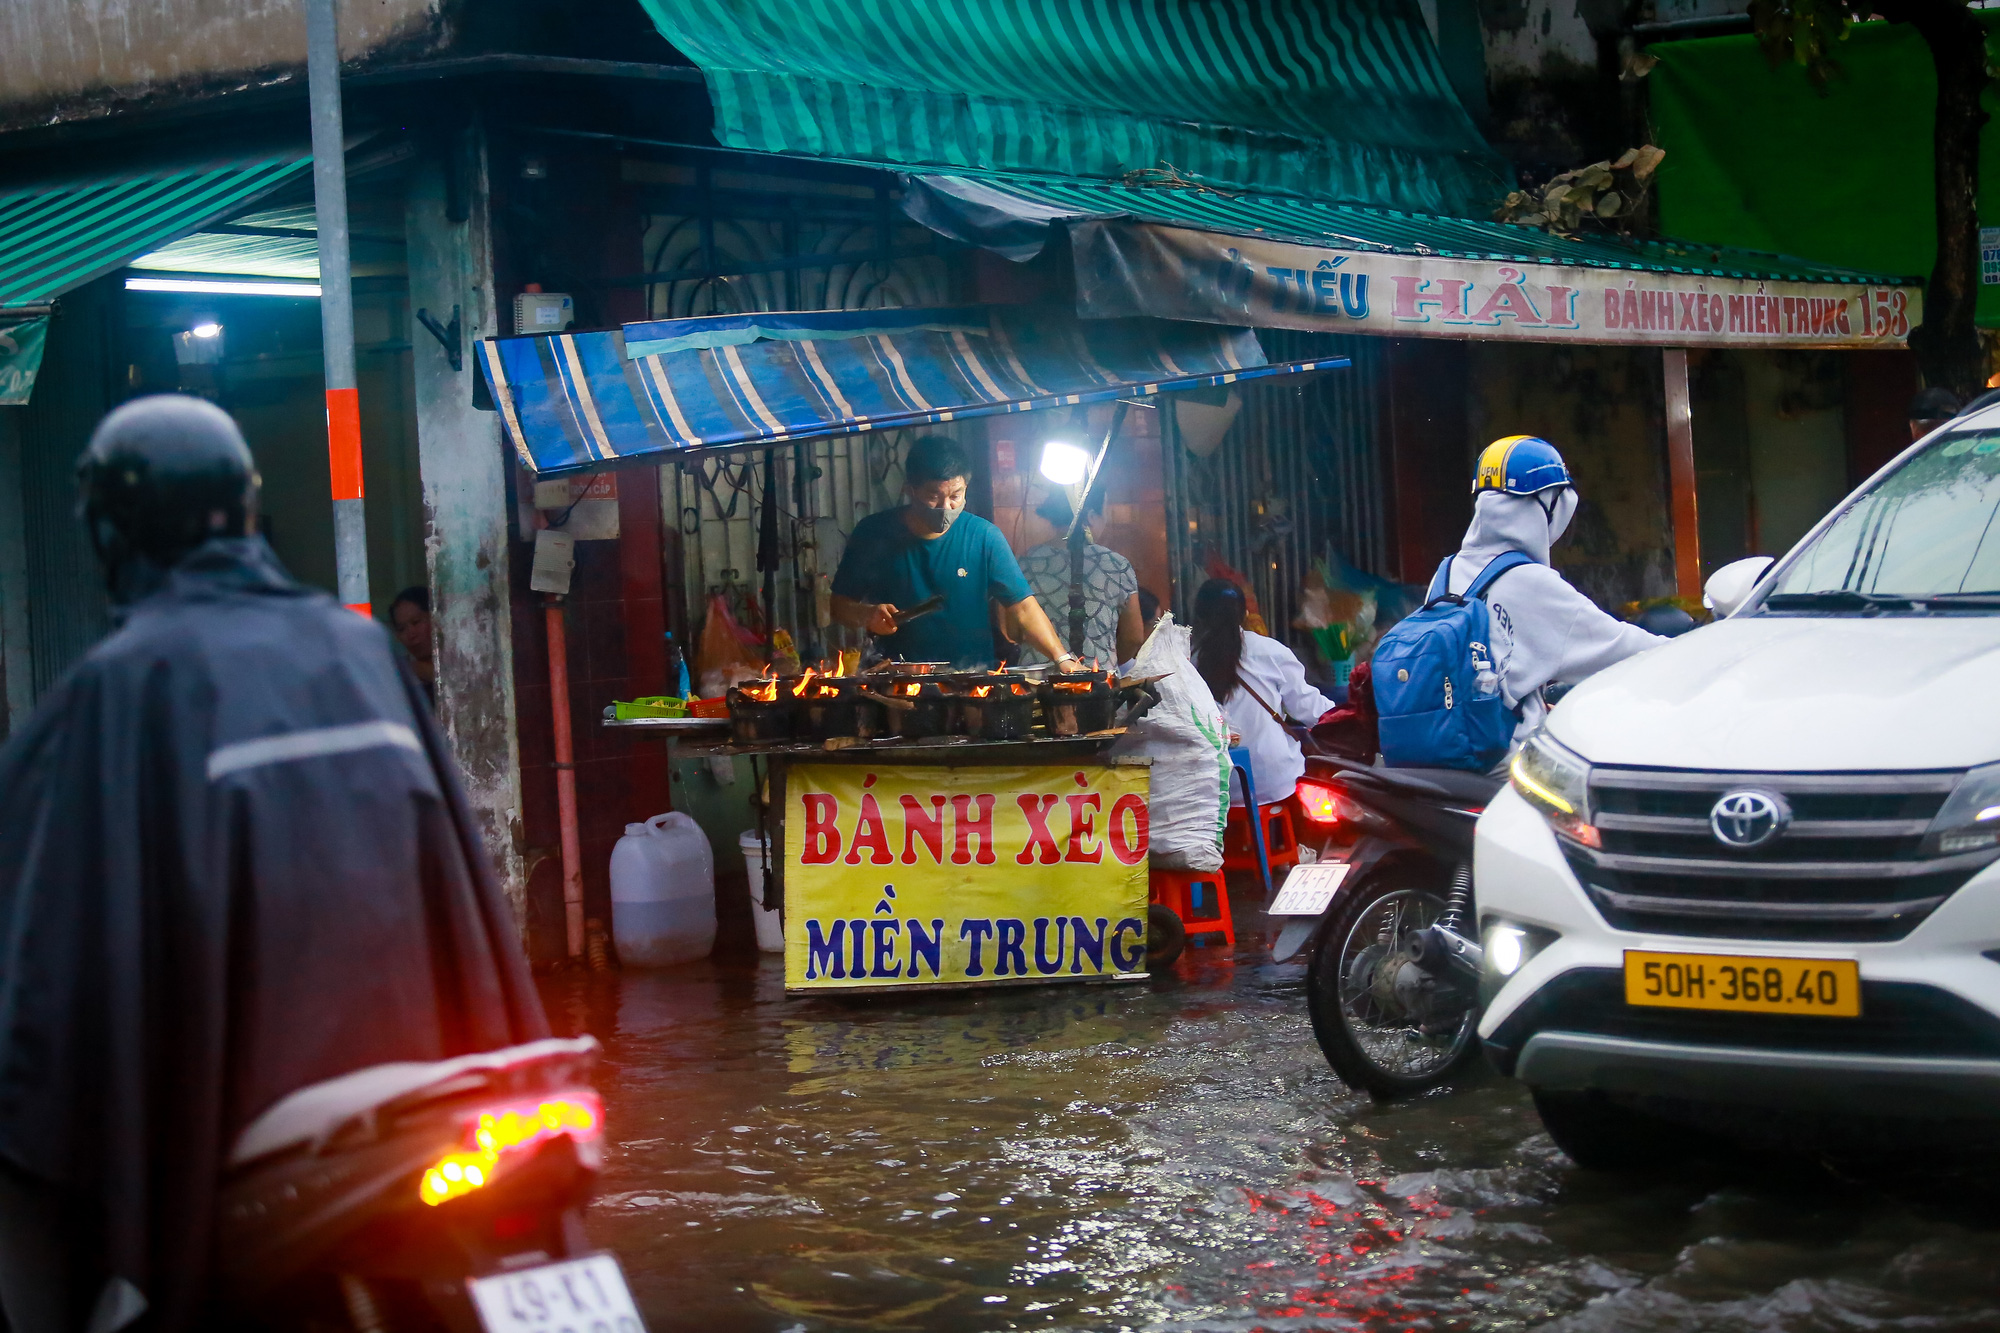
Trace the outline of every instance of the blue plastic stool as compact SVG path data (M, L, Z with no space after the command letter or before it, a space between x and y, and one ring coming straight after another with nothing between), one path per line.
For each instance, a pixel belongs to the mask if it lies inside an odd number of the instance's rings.
M1271 899L1274 890L1266 848L1260 807L1256 798L1251 759L1247 747L1237 746L1228 751L1233 777L1241 779L1246 809L1246 820L1264 887L1266 903Z

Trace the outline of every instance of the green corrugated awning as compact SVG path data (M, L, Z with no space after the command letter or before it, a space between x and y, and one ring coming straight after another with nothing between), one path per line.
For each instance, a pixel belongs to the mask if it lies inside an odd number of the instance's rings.
M250 204L309 169L310 153L302 148L197 165L164 164L111 173L20 182L0 181L0 308L45 305L64 292L123 267L140 254L160 248Z
M1078 218L1124 218L1176 227L1305 243L1342 251L1795 282L1905 284L1913 278L1744 249L1678 240L1641 240L1589 235L1562 236L1526 226L1279 196L1024 176L987 177L911 177L904 207L913 217L947 236L1024 260L1039 252L1050 226Z
M1404 0L1046 0L887 0L842 4L817 0L641 0L662 34L702 69L710 86L719 141L731 147L936 171L1007 171L1107 180L1164 168L1207 184L1442 212L1485 212L1511 185L1511 170L1484 141L1453 92L1416 6Z

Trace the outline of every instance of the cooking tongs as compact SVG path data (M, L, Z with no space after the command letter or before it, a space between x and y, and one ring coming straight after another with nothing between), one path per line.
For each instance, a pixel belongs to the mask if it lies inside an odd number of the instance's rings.
M913 621L938 611L944 607L945 597L942 593L931 597L910 608L898 612L894 619L898 631Z

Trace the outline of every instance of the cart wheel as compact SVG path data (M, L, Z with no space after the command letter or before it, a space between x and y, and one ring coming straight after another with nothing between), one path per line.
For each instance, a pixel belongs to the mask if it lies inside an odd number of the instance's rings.
M1148 906L1147 971L1154 973L1162 972L1171 967L1184 950L1186 943L1186 929L1178 914L1164 904L1155 903Z

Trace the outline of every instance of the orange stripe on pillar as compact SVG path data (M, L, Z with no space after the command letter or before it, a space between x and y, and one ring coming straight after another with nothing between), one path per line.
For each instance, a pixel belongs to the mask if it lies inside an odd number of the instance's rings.
M332 499L336 500L361 499L364 495L361 438L357 388L325 390Z

